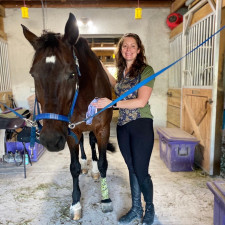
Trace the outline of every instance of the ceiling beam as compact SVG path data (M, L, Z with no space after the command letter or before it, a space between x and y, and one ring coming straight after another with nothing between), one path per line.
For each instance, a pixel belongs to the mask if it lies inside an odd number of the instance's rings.
M89 0L85 1L79 0L54 0L50 1L47 1L47 7L48 8L72 8L70 7L79 8L93 7L97 8L118 7L129 7L127 8L133 7L137 7L137 1L129 1L123 0L117 1L109 0L105 1L99 0ZM152 0L148 1L139 1L139 7L170 7L172 2L172 0L167 0L161 1ZM21 0L2 0L1 2L0 0L0 4L6 8L18 8L23 6L23 1ZM30 8L40 8L41 6L41 1L33 0L29 0L25 1L27 7ZM44 0L43 1L44 4L46 1Z

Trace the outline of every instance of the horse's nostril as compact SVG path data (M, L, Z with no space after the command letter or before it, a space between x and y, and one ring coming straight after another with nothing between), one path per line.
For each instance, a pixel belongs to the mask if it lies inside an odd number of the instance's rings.
M65 137L63 136L61 136L58 141L57 145L59 150L63 150L65 146Z

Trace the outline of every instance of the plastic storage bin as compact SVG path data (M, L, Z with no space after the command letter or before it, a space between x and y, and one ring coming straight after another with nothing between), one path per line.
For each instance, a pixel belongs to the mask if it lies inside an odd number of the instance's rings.
M42 144L35 143L33 151L33 154L31 155L30 143L25 143L25 145L32 162L37 162L40 157L41 157L45 150L45 149ZM22 155L24 151L24 147L22 143L23 142L6 142L6 151L7 153L11 151L11 152L15 153L16 150L21 151Z
M195 137L191 135L179 128L158 128L157 131L159 135L159 139L160 157L164 162L170 171L174 172L183 171L191 171L193 170L194 158L195 147L199 142Z
M207 185L208 187L214 195L214 215L213 219L214 223L212 224L217 225L225 225L225 182L223 181L214 181L212 182L207 182Z

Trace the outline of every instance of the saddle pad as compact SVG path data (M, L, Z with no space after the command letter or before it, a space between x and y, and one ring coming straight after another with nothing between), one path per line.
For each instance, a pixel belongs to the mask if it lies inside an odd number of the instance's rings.
M30 111L26 109L22 108L18 108L16 109L12 109L21 115L26 118L29 118L30 116ZM6 111L2 113L1 112L0 117L7 118L17 118L16 114L11 111Z

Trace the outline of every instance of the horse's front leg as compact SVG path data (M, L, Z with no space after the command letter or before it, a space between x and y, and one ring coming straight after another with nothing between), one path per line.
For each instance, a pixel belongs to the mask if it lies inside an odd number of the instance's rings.
M98 167L101 177L100 179L101 183L101 192L102 198L101 202L102 206L102 210L104 213L113 211L113 208L111 199L109 198L109 194L108 187L106 179L106 174L108 166L108 164L106 156L106 150L109 137L109 127L107 130L105 127L105 129L97 133L96 134L97 141L98 145L99 154Z
M81 170L81 166L79 162L79 144L75 144L75 141L71 138L73 137L69 137L68 140L68 145L70 150L71 158L70 170L73 180L73 185L72 200L72 204L70 208L70 215L71 219L75 220L79 220L80 219L82 214L82 210L80 202L81 192L79 186L79 177Z

